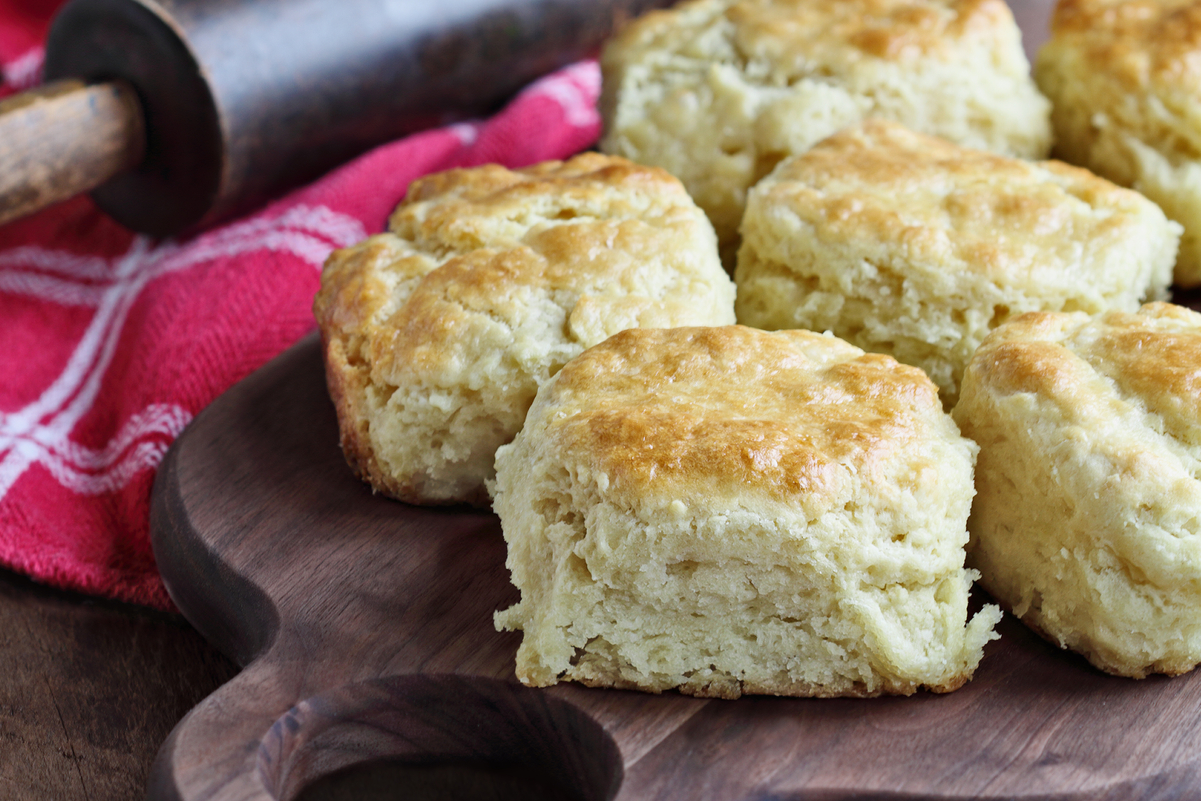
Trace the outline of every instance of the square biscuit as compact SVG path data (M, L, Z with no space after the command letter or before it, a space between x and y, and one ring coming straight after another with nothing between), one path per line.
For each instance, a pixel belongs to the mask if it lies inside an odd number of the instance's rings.
M964 569L965 525L973 493L974 444L959 434L927 376L886 356L869 354L833 337L803 331L771 332L731 326L624 331L576 357L540 390L521 434L498 451L494 502L508 547L507 565L522 599L496 616L498 627L524 631L515 669L521 682L539 687L569 680L589 685L732 698L748 693L807 696L867 696L955 690L971 677L1000 614L989 606L968 621L968 594L974 573Z
M1052 118L1056 156L1147 195L1185 228L1174 278L1180 287L1201 285L1201 4L1195 0L1060 0L1051 21L1051 36L1037 54L1035 80L1053 104Z
M1032 158L1045 157L1050 147L1049 104L1035 88L1013 16L1004 0L696 0L641 17L610 42L603 51L602 150L665 168L681 179L714 224L725 255L733 255L747 190L786 156L798 154L838 130L872 115L895 120L915 129L1002 154Z
M1135 311L1143 300L1165 298L1180 230L1148 199L1077 168L1053 161L1034 163L969 149L880 120L870 120L832 136L804 154L788 159L752 190L742 228L743 242L738 256L736 312L740 323L767 329L800 328L831 332L868 351L886 353L925 370L940 387L947 408L954 404L961 375L971 355L989 331L1013 315L1036 310Z
M582 350L628 327L725 324L733 321L733 286L719 261L713 229L678 181L663 171L590 152L571 159L513 171L496 165L449 171L415 181L389 221L389 231L329 256L314 307L324 342L327 379L338 413L343 450L353 469L379 491L403 501L428 504L469 503L486 506L496 448L516 435L538 388Z
M1001 603L1051 642L1084 655L1097 669L1138 679L1153 673L1180 674L1201 662L1201 398L1201 314L1166 303L1152 303L1135 313L1032 313L1013 320L991 334L971 360L953 416L967 436L979 443L975 500L970 521L969 563L981 571L981 584Z

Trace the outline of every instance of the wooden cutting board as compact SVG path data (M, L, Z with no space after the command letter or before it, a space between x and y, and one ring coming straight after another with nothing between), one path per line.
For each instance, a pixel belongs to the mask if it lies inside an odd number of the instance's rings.
M165 742L151 775L150 799L282 799L418 797L769 799L936 798L1176 799L1201 797L1201 675L1135 681L1104 676L1071 654L1055 650L1007 618L972 682L953 694L858 700L756 698L726 701L581 688L572 684L536 691L513 683L513 662L520 635L494 631L491 614L518 598L504 567L505 549L496 518L483 512L416 508L375 496L349 472L338 447L335 414L325 391L318 342L311 336L217 399L180 437L162 465L155 488L151 527L156 556L172 598L201 632L246 669L190 713Z

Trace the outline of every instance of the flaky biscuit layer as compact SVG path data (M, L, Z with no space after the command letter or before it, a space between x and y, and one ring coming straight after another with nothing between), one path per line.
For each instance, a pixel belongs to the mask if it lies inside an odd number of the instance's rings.
M735 243L747 189L787 156L800 153L841 128L870 116L883 117L972 146L1021 157L1044 157L1050 145L1047 101L1035 89L1013 17L1003 0L696 0L640 18L607 45L602 58L604 83L601 107L605 123L602 150L666 168L679 177L713 222L725 250Z
M1054 161L1033 163L966 148L881 120L871 120L828 138L806 153L786 161L752 190L743 226L743 240L736 272L738 319L744 324L770 329L797 328L828 330L870 351L883 352L926 370L940 387L947 406L954 404L964 367L986 334L1011 316L1033 310L1135 311L1143 300L1166 297L1180 229L1146 198L1082 170Z
M1022 619L1053 642L1076 651L1105 672L1140 678L1152 673L1180 674L1201 662L1201 479L1201 315L1181 307L1155 302L1135 313L1111 312L1097 318L1080 313L1032 313L1016 319L991 334L971 361L954 417L965 433L980 444L969 561L981 571L983 586Z
M452 171L417 180L390 220L389 232L330 255L314 308L325 342L328 381L339 412L344 450L353 467L383 493L414 503L488 503L484 482L492 476L494 451L518 431L537 389L573 356L626 327L732 323L733 286L719 263L712 227L678 182L662 170L635 165L623 159L590 153L513 172L497 165Z
M495 506L508 544L507 563L522 602L498 615L498 625L525 631L516 661L520 680L541 687L561 680L730 698L745 693L827 696L855 696L953 690L969 678L999 616L993 607L967 621L967 596L973 575L963 567L974 449L942 410L935 387L920 371L830 337L801 331L771 333L736 327L625 331L575 358L540 391L522 433L498 452Z
M1180 286L1201 285L1201 2L1195 0L1060 0L1051 21L1051 36L1036 58L1035 76L1041 90L1052 100L1056 157L1087 168L1122 185L1135 188L1160 205L1170 217L1185 226L1174 278Z

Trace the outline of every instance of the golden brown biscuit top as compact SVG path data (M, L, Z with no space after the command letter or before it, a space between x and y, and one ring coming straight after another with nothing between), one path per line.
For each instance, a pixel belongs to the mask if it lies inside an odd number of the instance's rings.
M826 139L806 153L786 161L752 191L763 208L774 214L787 214L837 240L867 239L900 244L911 262L961 268L994 280L1053 281L1061 284L1064 273L1079 266L1083 244L1100 250L1120 242L1142 224L1149 206L1142 197L1080 169L1053 161L1033 163L960 147L945 140L913 132L898 124L881 120L869 120Z
M416 370L441 383L476 380L466 376L482 359L496 361L501 371L531 371L542 378L573 354L572 346L589 346L631 325L672 325L682 319L730 318L732 312L696 307L704 286L712 287L710 306L724 297L717 284L730 284L718 262L713 230L680 183L663 170L588 152L565 162L549 162L515 172L496 165L449 171L415 181L390 220L390 231L333 255L327 263L314 309L326 336L343 335L356 340L351 346L385 384L402 372Z
M982 47L992 50L998 40L1016 35L1012 14L1003 0L777 0L701 0L643 16L614 39L612 51L635 53L666 48L711 59L716 56L740 58L749 73L769 84L785 85L807 75L847 73L866 58L905 63L926 59L948 59L967 49ZM688 39L714 26L730 39L713 50L716 43L703 33L693 42ZM728 45L735 52L723 53ZM766 68L770 74L756 74Z
M1201 3L1197 0L1060 0L1051 19L1052 46L1077 48L1083 56L1086 69L1090 67L1117 79L1128 92L1142 91L1151 86L1178 88L1195 97L1201 94Z
M849 484L878 476L901 461L914 468L907 473L916 482L930 439L948 434L936 387L921 370L900 364L888 356L866 353L836 338L805 331L765 332L741 326L626 331L583 353L564 368L539 402L546 410L546 434L554 447L585 454L593 470L605 474L614 497L626 492L663 499L724 497L759 493L800 505L810 514L820 514L841 498L846 503Z
M564 162L552 161L513 171L494 164L475 168L453 169L415 180L388 222L390 231L419 245L429 241L435 250L449 248L463 252L486 245L504 246L506 234L511 244L518 244L533 226L571 219L634 217L660 215L690 201L683 185L666 171L598 153L584 153Z
M911 0L841 0L834 2L818 0L743 0L732 5L726 13L736 29L736 44L742 52L782 65L791 65L793 74L808 74L811 62L831 62L835 53L855 52L890 61L907 61L922 57L938 56L974 40L990 40L995 26L1012 22L1011 13L1003 0L950 0L915 2Z
M1094 319L1082 313L1032 313L1020 316L994 331L980 347L970 368L992 392L1005 395L1027 391L1057 404L1071 418L1091 427L1102 419L1117 413L1115 405L1132 404L1158 417L1166 433L1193 446L1201 445L1201 314L1169 303L1148 303L1135 314L1112 311Z

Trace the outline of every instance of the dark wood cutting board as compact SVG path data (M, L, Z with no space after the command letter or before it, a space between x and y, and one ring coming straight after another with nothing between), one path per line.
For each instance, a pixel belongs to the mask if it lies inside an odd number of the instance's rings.
M504 566L505 549L496 518L484 512L414 508L374 495L350 473L338 448L335 415L326 393L317 339L309 337L222 396L196 418L167 455L155 487L151 526L156 555L172 598L203 635L246 668L186 716L163 746L152 773L150 799L285 799L425 797L764 799L934 798L1179 799L1201 797L1201 675L1133 681L1101 675L1075 656L1057 651L1007 618L972 682L953 694L861 700L746 698L730 701L590 689L568 684L537 691L513 683L513 661L520 635L494 632L492 613L517 599Z

